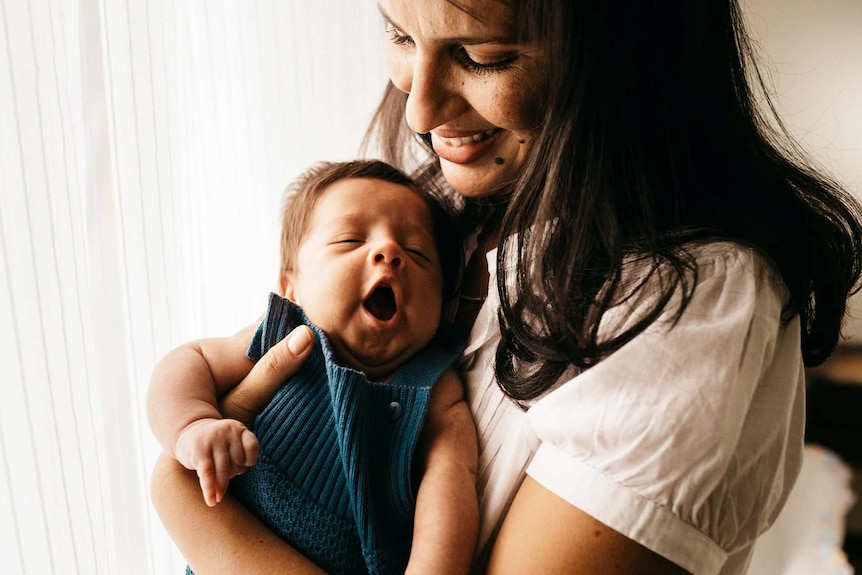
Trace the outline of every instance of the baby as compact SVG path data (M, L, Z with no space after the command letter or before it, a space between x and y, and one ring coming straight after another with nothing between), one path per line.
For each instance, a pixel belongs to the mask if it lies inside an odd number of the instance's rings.
M434 201L401 172L379 161L319 164L302 176L286 195L282 232L281 296L271 294L266 315L252 338L248 329L232 337L202 340L183 345L166 355L155 368L147 402L151 427L165 449L187 468L197 471L207 505L220 502L232 477L231 491L274 531L329 573L467 573L479 528L475 485L477 451L475 431L459 379L450 366L464 347L452 330L441 322L444 282ZM221 418L217 399L241 380L268 349L301 324L312 328L316 341L312 354L297 374L283 385L256 420L253 434L239 422Z

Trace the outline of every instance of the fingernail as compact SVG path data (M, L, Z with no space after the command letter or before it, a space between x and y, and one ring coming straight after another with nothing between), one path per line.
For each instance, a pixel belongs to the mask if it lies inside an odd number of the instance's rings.
M298 355L305 351L312 343L311 331L306 328L296 328L288 337L287 347L294 355Z

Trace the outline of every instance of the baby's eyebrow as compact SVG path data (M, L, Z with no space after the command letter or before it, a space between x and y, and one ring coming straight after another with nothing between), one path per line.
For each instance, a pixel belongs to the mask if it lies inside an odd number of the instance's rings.
M363 223L367 217L365 213L361 212L350 212L346 213L342 213L334 216L330 216L325 225L336 228Z
M426 225L421 223L415 222L410 222L405 224L405 231L411 233L425 235L434 238L434 229L433 225Z

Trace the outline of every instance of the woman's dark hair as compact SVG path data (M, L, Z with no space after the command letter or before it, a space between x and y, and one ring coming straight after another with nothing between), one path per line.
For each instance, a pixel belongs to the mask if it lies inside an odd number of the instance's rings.
M769 101L736 0L630 0L625 2L524 0L517 2L524 37L547 49L547 99L531 156L509 202L502 224L498 274L502 339L497 351L497 379L503 390L518 401L535 397L552 386L569 364L587 368L618 349L657 319L676 293L682 297L673 318L678 320L691 296L698 276L692 248L698 243L724 239L757 249L779 272L790 293L782 320L801 316L803 358L808 366L822 362L837 346L848 295L858 289L862 248L859 204L833 180L816 169L787 134ZM404 98L390 83L368 138L376 135L392 161L405 162ZM598 327L605 311L625 297L635 297L661 286L647 313L623 331L600 340ZM634 255L650 263L646 276L634 286L623 286L624 259ZM517 260L516 273L504 273L502 262ZM422 169L426 176L440 170L433 161Z
M358 178L379 180L406 187L421 197L428 206L432 217L434 237L442 268L444 299L450 298L455 290L456 279L460 272L460 257L455 235L451 229L452 223L446 211L428 191L398 169L382 161L370 160L358 160L343 162L319 162L308 168L285 189L282 204L281 249L281 276L295 269L299 247L307 233L310 215L316 203L326 190L339 181Z

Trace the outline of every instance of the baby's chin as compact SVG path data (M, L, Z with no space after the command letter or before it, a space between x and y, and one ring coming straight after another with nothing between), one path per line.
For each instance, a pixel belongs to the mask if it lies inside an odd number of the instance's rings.
M400 365L410 356L403 352L376 349L365 346L354 346L348 345L343 342L331 342L337 360L340 365L363 372L370 381L385 383Z
M386 383L395 371L406 361L428 343L428 341L400 347L393 347L390 339L381 345L352 344L336 338L329 340L339 364L364 373L369 380L382 383Z

